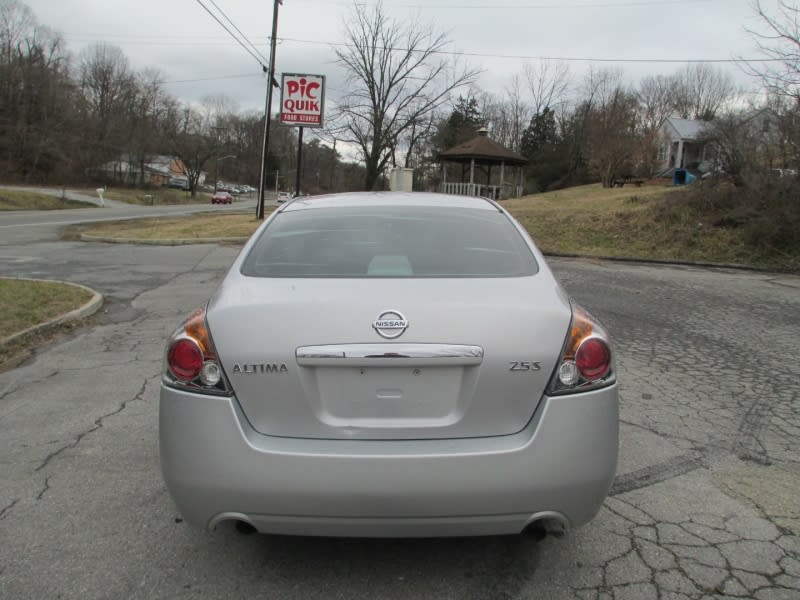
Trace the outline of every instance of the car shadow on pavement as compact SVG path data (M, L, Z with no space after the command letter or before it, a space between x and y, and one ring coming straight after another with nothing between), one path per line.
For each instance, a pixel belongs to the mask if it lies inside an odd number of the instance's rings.
M265 572L291 586L302 597L310 597L323 591L328 598L359 597L368 590L380 590L381 597L470 598L518 598L529 578L535 572L539 557L549 544L559 542L549 538L538 540L532 535L448 538L422 538L398 539L298 537L254 534L246 536L236 533L231 526L224 534L226 541L238 546L246 546L252 559L256 571Z

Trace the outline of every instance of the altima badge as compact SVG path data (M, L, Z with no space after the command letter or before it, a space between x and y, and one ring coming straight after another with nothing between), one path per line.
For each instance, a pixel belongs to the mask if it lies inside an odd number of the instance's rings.
M373 327L383 338L391 339L399 337L407 328L409 324L408 320L399 311L391 310L386 310L379 315L377 319L373 322Z
M233 374L253 374L288 373L287 365L282 363L278 364L273 363L269 364L265 363L253 364L243 364L235 363L233 369Z

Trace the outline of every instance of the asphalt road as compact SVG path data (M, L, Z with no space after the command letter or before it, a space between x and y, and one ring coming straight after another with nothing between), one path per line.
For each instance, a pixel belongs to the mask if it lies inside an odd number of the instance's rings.
M615 340L621 389L621 440L619 474L604 508L593 522L560 538L480 538L429 540L357 540L244 536L229 528L209 534L183 524L163 485L158 467L157 400L164 339L187 313L204 302L238 250L210 245L166 247L59 242L56 224L22 223L19 216L0 215L0 274L64 279L91 286L106 295L109 302L92 324L42 350L28 363L0 376L0 598L487 598L603 599L800 598L800 432L798 340L800 336L800 277L759 273L554 259L550 263L568 291L606 324ZM61 212L37 215L47 223L60 223Z

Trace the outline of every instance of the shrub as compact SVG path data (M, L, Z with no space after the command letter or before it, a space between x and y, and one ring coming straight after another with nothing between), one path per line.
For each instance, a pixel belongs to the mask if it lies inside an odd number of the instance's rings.
M689 217L703 226L738 230L744 242L757 254L766 258L790 255L800 256L800 177L794 176L776 178L765 175L753 175L736 182L721 177L699 182L685 193L668 195L658 206L658 220L665 222L679 222Z

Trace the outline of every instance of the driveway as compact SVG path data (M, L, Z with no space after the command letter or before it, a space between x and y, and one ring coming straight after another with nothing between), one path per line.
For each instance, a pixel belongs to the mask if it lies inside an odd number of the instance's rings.
M185 525L161 482L158 463L157 400L164 339L187 313L204 301L238 251L234 248L205 245L162 248L58 241L54 225L17 226L22 242L0 246L0 274L66 279L94 287L110 300L92 324L40 351L32 361L0 378L0 596L11 598L546 598L613 599L684 598L800 598L800 467L797 340L800 336L800 278L768 274L555 259L550 264L568 291L607 325L615 339L621 390L621 445L618 477L603 510L593 522L560 538L476 538L433 540L354 540L243 536L228 528L210 534Z

